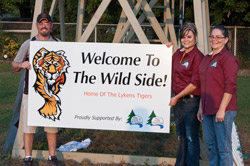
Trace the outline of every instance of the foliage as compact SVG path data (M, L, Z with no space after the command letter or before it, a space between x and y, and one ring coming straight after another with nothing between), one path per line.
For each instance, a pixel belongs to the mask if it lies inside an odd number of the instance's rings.
M208 0L209 6L210 21L211 25L216 25L220 24L228 26L232 25L245 26L249 26L250 24L250 1L248 0ZM185 13L184 19L185 21L194 22L194 17L193 0L185 0L185 9L184 13ZM175 24L178 24L179 18L179 1L175 1Z
M99 24L100 23L117 23L120 15L121 9L121 8L118 1L111 1L109 5L107 10L105 10L104 14L100 20ZM67 0L63 0L64 8L64 16L65 22L77 22L77 15L78 5L78 1ZM88 23L93 16L100 4L102 0L86 0L85 5L86 6L84 16L85 14L84 21L86 23ZM47 12L50 10L50 7L52 0L49 0L47 4L46 2L45 5L44 11ZM55 22L59 21L59 11L57 7L56 10L53 21L54 20ZM117 10L112 10L115 9Z
M4 40L3 51L3 55L7 55L8 59L14 60L13 59L16 55L20 46L20 43L18 43L14 40L16 39L14 39L9 36L7 36Z
M250 1L248 0L209 0L210 14L210 19L211 25L223 24L224 25L240 25L249 26L250 24Z
M208 0L209 4L210 20L211 25L223 24L224 25L238 25L250 26L250 0ZM13 1L5 0L0 0L0 18L11 17L32 18L33 8L36 0L11 0ZM119 19L122 10L121 6L117 0L112 0L104 14L100 20L100 23L117 23ZM77 11L78 1L67 0L63 0L64 6L64 12L65 22L76 22ZM86 0L86 7L84 21L86 23L90 21L100 4L101 4L102 0ZM194 17L193 0L185 0L185 21L194 22ZM178 24L179 18L179 1L177 0L175 3L175 9L174 13L175 19L175 24ZM163 12L159 9L153 8L154 13L159 21L163 20ZM47 12L49 11L52 0L47 0L45 4L44 11ZM54 21L59 21L59 12L57 7L54 18ZM159 0L156 4L156 6L160 6L164 4L163 0ZM149 2L149 0L146 1Z
M121 11L121 7L118 1L111 1L107 9L104 13L101 19L100 18L100 23L117 23L119 19ZM86 4L86 21L89 22L89 21L92 17L101 3L103 1L101 0L88 0ZM115 9L117 10L114 10Z
M184 22L194 22L194 13L193 4L193 0L185 0L184 9ZM175 6L174 13L174 23L178 25L180 20L179 16L180 14L180 7L179 9L180 3L179 5L180 1L181 0L177 0L176 2L175 0L174 8Z
M16 7L13 2L14 1L5 0L1 0L0 3L0 18L3 18L7 16L8 15L15 15L17 14L13 11L17 11Z
M237 31L237 38L236 49L238 60L239 58L240 69L249 69L250 71L250 53L249 55L250 49L250 29L248 28L238 28Z
M0 18L9 17L15 17L28 18L32 18L32 11L31 9L33 8L35 0L1 0L0 3Z
M194 12L193 1L185 1L185 14L184 15L185 21L190 22L194 22Z
M17 39L10 34L8 33L9 34L2 32L4 31L0 31L0 59L2 59L13 60L13 59L17 53L20 46L20 43L18 43ZM3 57L5 56L7 55L7 57ZM0 28L1 30L1 26Z

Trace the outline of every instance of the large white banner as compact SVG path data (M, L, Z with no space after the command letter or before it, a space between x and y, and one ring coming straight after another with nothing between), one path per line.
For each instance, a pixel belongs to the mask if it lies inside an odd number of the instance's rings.
M142 44L124 44L102 43L59 42L43 42L35 41L30 43L30 61L32 68L29 73L29 94L28 117L28 125L35 126L45 126L67 128L73 128L94 129L150 132L169 133L170 121L170 107L168 106L170 99L172 48L168 48L164 45Z

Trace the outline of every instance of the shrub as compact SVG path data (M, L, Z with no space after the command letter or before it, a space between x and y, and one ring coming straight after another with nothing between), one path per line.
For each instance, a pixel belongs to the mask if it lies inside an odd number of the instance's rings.
M17 41L17 38L16 38L10 34L8 34L4 32L1 30L0 33L0 59L9 60L13 60L16 55L21 44ZM1 26L0 28L1 29Z

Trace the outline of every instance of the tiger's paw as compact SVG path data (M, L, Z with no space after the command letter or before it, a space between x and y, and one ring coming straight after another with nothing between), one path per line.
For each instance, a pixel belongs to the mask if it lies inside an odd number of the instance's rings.
M40 115L44 117L45 118L46 118L50 119L54 121L56 120L60 120L61 110L59 106L57 105L52 105L49 103L45 103L43 107L40 109L39 110Z

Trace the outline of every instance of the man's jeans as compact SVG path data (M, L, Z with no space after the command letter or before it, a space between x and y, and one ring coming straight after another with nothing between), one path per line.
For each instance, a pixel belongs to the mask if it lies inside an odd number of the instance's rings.
M200 97L193 97L195 98L180 99L174 107L174 114L176 126L176 130L178 137L178 147L176 161L175 166L198 166L199 164L200 154L199 135L199 131L200 123L197 118L197 114L199 107Z
M233 166L232 144L232 137L231 139L232 131L232 127L234 119L237 113L236 111L226 111L225 114L224 121L222 122L215 122L215 119L216 115L203 115L204 128L206 144L208 148L209 152L209 160L210 166Z

